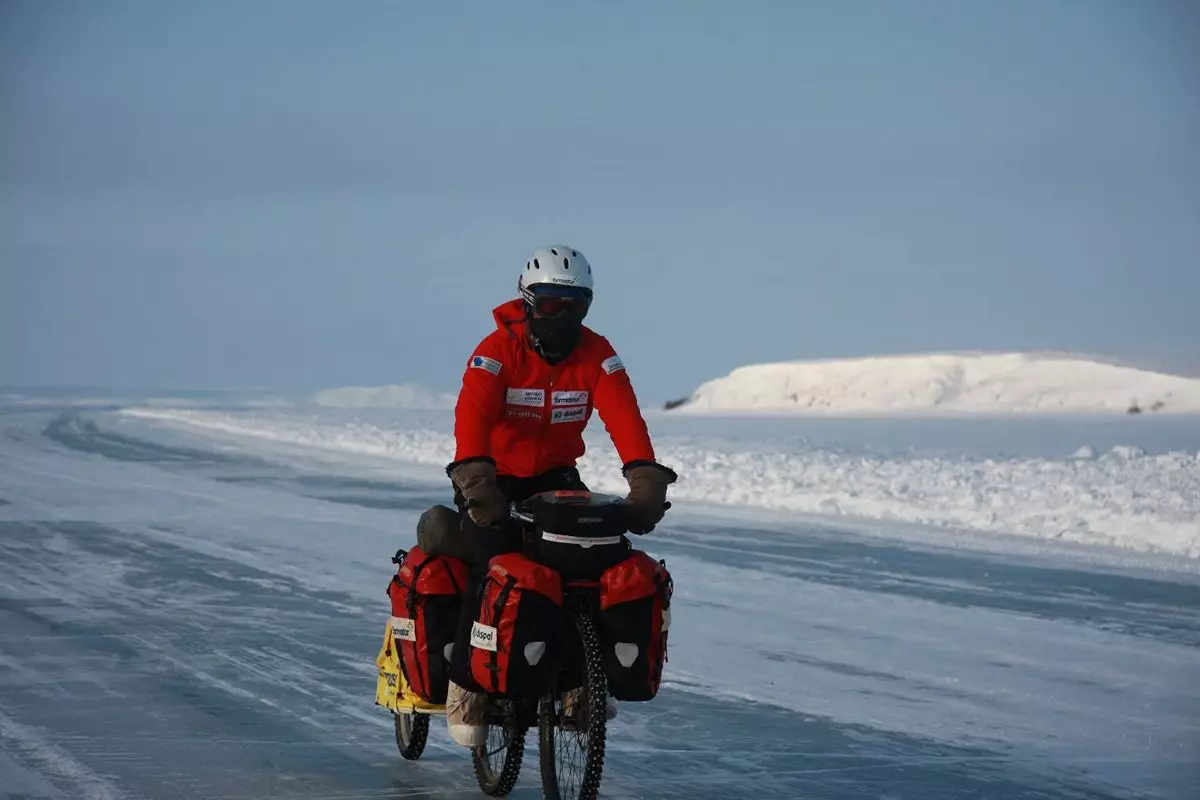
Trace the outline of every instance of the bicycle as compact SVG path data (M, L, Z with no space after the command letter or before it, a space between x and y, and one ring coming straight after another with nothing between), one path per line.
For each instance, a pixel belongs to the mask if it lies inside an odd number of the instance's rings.
M564 579L562 643L550 686L535 698L522 697L492 701L494 712L489 719L488 744L471 751L478 784L487 795L500 796L511 791L519 775L527 730L536 725L539 736L539 763L543 794L547 800L595 800L603 774L606 747L609 693L597 625L600 602L600 574L605 564L600 559L589 568L597 577ZM538 503L550 502L597 509L615 508L622 513L629 503L624 497L592 492L545 492L510 510L511 518L523 524L527 549L545 535L530 507ZM593 538L572 536L572 530L552 534L555 543L572 546L571 539L579 539L577 546L586 550L596 546L620 545L625 554L630 550L623 534L630 533L626 524L622 533Z
M596 620L600 610L600 575L606 567L626 558L631 549L624 535L633 533L624 522L624 510L630 505L624 497L585 491L548 491L532 497L510 509L510 517L522 525L525 554L537 561L537 549L548 542L574 552L581 566L559 571L587 576L564 578L562 625L550 683L538 696L489 697L487 743L471 749L474 773L480 789L489 796L505 796L513 790L522 770L528 730L538 729L539 766L543 795L548 800L596 800L602 777L606 750L609 693ZM402 758L419 760L426 745L431 716L445 715L445 707L426 703L410 691L397 664L379 683L377 702L393 712L396 742ZM606 535L595 537L582 536L569 525L555 524L556 533L546 534L534 509L547 506L570 507L578 518L584 508L594 522L609 516ZM391 624L389 620L384 651L390 658ZM621 531L614 534L611 521L619 518ZM603 548L595 554L588 553L594 547Z

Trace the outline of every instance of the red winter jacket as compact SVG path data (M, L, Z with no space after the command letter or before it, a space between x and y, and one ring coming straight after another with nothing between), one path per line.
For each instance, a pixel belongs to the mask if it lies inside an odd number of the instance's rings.
M623 365L607 339L585 327L580 344L568 359L552 367L531 348L526 337L522 301L518 298L494 309L497 328L477 346L464 372L462 389L455 408L456 461L487 456L495 460L498 474L519 477L533 477L554 468L574 466L585 450L582 435L594 408L599 412L623 463L654 460L653 447L633 389Z

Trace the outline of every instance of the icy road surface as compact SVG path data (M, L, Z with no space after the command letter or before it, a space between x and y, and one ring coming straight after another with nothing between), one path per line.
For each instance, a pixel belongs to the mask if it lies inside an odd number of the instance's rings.
M388 714L373 705L374 664L388 608L384 593L395 548L412 544L417 513L445 496L440 485L365 457L358 463L297 447L287 452L209 439L105 412L20 406L0 412L0 798L479 798L465 751L451 746L438 718L423 760L405 763L395 751ZM948 547L909 533L899 538L734 511L717 517L688 513L687 503L655 537L639 542L670 565L677 583L667 687L652 704L624 704L611 732L603 795L610 798L1200 798L1200 578L1187 560L1141 557L1134 562L1086 549ZM538 798L536 759L531 748L515 798Z

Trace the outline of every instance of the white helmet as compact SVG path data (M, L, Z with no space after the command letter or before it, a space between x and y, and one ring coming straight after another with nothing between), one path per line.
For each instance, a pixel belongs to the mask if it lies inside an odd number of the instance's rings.
M592 268L583 254L571 247L563 245L554 245L538 249L530 257L521 273L518 283L519 292L529 303L534 301L535 286L541 286L548 290L551 286L582 290L590 299L593 289Z

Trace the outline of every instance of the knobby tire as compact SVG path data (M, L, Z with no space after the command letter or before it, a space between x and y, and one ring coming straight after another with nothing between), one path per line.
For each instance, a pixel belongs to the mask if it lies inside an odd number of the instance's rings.
M499 725L495 720L489 725L487 743L481 747L472 748L472 759L476 778L481 791L490 796L506 796L513 790L520 774L525 746L526 728L517 718L516 714L510 707L503 715ZM493 758L503 752L502 760Z
M597 800L605 758L608 690L598 635L591 617L587 612L575 613L575 623L579 633L583 659L582 690L575 718L585 724L575 726L577 730L564 730L562 717L563 693L557 689L543 697L539 705L539 747L543 795L548 800Z
M416 760L420 758L426 745L430 723L429 715L417 714L394 713L395 736L400 755L407 760Z

